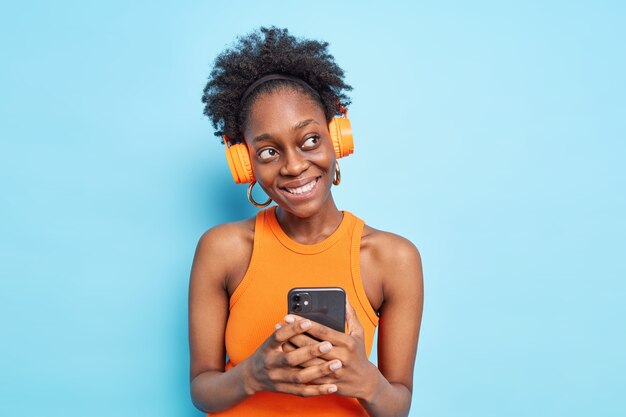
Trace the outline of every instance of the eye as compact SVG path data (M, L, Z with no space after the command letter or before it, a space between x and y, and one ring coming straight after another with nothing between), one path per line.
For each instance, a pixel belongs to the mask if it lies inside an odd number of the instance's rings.
M318 145L320 141L320 137L316 135L310 137L305 140L302 146L302 148L307 149L312 149L316 147Z
M258 157L263 161L270 161L277 157L278 153L275 149L271 148L267 148L258 152Z

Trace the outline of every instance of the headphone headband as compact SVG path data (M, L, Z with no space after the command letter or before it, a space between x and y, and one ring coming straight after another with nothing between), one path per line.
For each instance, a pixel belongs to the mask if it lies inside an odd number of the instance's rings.
M249 86L243 94L240 102L240 106L244 104L245 101L252 92L259 86L264 83L274 80L283 80L292 81L304 87L311 92L317 97L321 99L319 93L303 80L299 78L287 75L279 74L269 74L262 77Z

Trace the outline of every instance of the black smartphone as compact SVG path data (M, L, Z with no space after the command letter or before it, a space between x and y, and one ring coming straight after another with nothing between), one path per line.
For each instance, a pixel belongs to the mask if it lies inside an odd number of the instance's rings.
M345 332L345 320L346 298L345 291L339 287L311 287L307 288L294 288L289 291L288 296L288 314L294 314L311 320L324 325L342 333Z

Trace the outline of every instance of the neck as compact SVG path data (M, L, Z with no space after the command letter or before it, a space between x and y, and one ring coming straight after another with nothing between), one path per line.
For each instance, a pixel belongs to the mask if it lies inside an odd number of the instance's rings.
M304 218L296 216L280 207L276 208L276 217L278 222L285 233L293 240L301 244L314 244L322 241L332 234L339 226L343 218L343 213L338 210L331 195L324 206L318 211L312 215Z

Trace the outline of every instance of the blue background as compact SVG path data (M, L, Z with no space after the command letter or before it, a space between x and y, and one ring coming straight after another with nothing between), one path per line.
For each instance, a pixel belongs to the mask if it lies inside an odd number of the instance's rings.
M286 26L296 35L326 40L354 89L350 111L357 147L355 155L341 161L343 183L334 190L339 206L364 218L370 225L406 236L420 248L424 263L426 299L415 377L412 416L626 416L624 397L626 362L625 304L626 206L624 161L626 154L626 7L619 1L446 2L266 1L260 2L3 2L0 20L0 330L0 414L4 416L200 416L189 399L186 303L188 276L197 238L210 226L254 215L243 186L232 185L222 148L202 114L201 93L214 57L236 37L262 25Z

